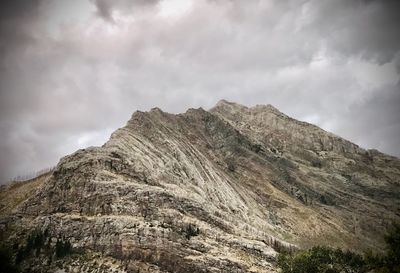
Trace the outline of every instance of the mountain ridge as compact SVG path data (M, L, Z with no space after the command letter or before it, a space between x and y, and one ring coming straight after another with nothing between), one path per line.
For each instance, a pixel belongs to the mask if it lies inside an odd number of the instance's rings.
M88 253L88 260L93 260L93 255L100 255L101 259L113 259L121 272L276 272L275 256L283 249L305 248L317 244L338 246L359 251L372 248L383 249L382 235L392 222L399 220L399 189L400 167L399 159L363 149L352 143L307 123L294 120L272 106L248 107L222 100L209 111L202 109L189 109L184 113L174 115L153 107L149 112L136 111L124 127L115 131L103 146L83 149L61 159L53 173L38 190L20 206L1 218L1 238L22 242L32 228L48 229L53 243L60 236L67 238L77 251ZM65 266L80 268L75 259L65 260ZM26 262L26 266L36 266L33 259ZM56 265L51 264L46 269L49 273Z

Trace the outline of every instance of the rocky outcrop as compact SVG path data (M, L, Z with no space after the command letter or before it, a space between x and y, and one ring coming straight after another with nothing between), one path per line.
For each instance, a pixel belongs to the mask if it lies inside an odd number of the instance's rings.
M184 114L173 115L156 108L148 112L135 112L126 126L113 133L109 141L102 146L84 149L62 159L46 182L26 201L11 212L2 216L2 237L7 242L16 241L21 245L33 229L46 230L50 248L61 238L71 243L75 256L64 258L62 263L49 262L40 269L48 272L63 267L65 271L81 270L82 259L89 261L87 270L112 263L116 272L275 272L275 258L278 251L319 244L328 244L360 250L372 247L379 249L382 245L382 235L391 222L399 219L399 189L400 163L398 159L373 151L366 151L351 143L313 125L291 119L271 106L258 106L250 108L221 100L212 110L190 109ZM41 263L46 259L41 251L42 257L28 258L21 263L26 267Z

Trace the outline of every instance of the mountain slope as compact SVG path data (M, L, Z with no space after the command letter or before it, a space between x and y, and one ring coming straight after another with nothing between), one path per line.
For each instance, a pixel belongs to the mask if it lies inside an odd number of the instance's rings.
M212 110L192 109L183 114L172 115L155 108L148 112L135 112L126 126L113 133L109 141L102 146L85 149L63 158L43 186L15 211L2 216L2 239L21 241L35 228L46 230L52 246L59 237L70 242L77 255L64 259L62 264L48 262L45 270L50 271L60 267L82 270L82 256L88 264L88 269L97 267L93 263L105 265L114 264L114 269L119 272L275 272L275 258L277 251L316 244L329 244L360 250L372 247L382 247L381 236L392 221L399 219L399 190L400 164L398 159L376 152L364 150L315 126L291 119L269 105L250 108L221 100ZM46 255L24 261L23 265L38 268L39 260L49 261Z
M377 243L376 238L389 225L398 217L400 205L399 190L400 162L397 158L385 155L375 150L365 150L350 142L325 131L313 125L292 119L271 106L257 106L250 108L224 101L222 101L210 111L228 122L243 134L259 144L264 148L293 163L294 168L283 168L287 173L286 180L274 183L278 188L289 193L307 205L311 202L317 201L313 209L324 216L325 220L330 217L346 232L351 232L351 242L346 240L343 246L355 244L359 247L375 247Z
M8 185L1 186L0 191L0 215L12 213L16 209L25 201L35 193L45 182L50 176L52 172L48 172L39 175L35 178L25 181L16 181Z

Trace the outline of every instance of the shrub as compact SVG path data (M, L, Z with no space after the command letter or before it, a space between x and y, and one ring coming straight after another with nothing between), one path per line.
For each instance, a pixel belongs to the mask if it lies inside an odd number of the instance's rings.
M320 203L326 205L331 206L336 204L334 200L328 196L326 195L321 195L319 199Z
M395 224L393 227L385 237L385 241L387 245L388 250L387 251L387 255L386 259L388 264L393 267L393 270L396 265L399 272L400 266L400 224Z
M321 160L317 159L313 159L311 162L312 166L318 168L322 168L322 164Z
M365 258L367 262L369 269L375 272L383 272L400 273L400 224L395 224L389 231L387 235L384 238L387 246L387 250L386 255L375 255L371 253L368 253Z
M46 238L48 235L48 231L43 232L39 229L34 229L29 235L26 240L25 244L22 245L18 247L16 247L15 263L18 264L28 257L33 253L37 256L40 254L42 248L43 248Z
M65 239L60 240L58 239L56 243L56 247L55 251L56 255L57 258L61 258L66 256L70 254L71 254L72 249L72 245L71 244L68 240L63 240Z
M14 266L12 262L12 256L11 252L8 248L4 246L0 246L0 272L15 273L19 272L18 271L17 267Z
M287 254L280 254L278 258L278 264L281 268L283 273L329 273L352 272L363 272L365 265L365 263L361 255L348 251L343 251L340 249L334 249L329 247L317 246L308 250L299 252L293 255Z
M190 224L188 225L184 228L184 232L186 239L190 240L190 238L195 236L199 235L200 231L198 227L197 228L194 224Z
M334 249L329 247L317 246L307 250L300 251L294 254L285 252L279 254L277 262L283 273L339 273L344 272L348 273L363 272L386 273L400 273L400 225L396 223L385 237L385 241L387 245L387 251L385 255L380 255L369 252L362 256L348 250Z
M22 245L17 249L15 257L15 263L18 264L24 260L28 258L34 253L37 257L42 253L51 256L55 253L56 258L61 258L71 254L72 250L72 245L68 240L62 239L57 239L56 243L55 248L52 248L51 243L51 237L49 237L49 231L46 229L43 233L40 229L36 229L30 233L26 240L25 245Z
M233 161L228 161L227 164L228 169L230 172L234 172L236 169L236 167Z
M262 146L259 144L254 144L251 146L251 150L255 152L255 153L259 153L262 149Z

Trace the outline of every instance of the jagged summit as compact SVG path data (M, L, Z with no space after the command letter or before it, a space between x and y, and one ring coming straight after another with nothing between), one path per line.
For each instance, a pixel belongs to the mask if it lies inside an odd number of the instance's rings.
M242 105L232 102L230 102L224 99L220 99L222 100L219 100L215 106L216 107L227 105L232 106L240 106ZM244 107L243 105L242 107Z
M103 146L80 150L61 159L53 173L42 183L29 190L30 195L11 211L1 216L1 236L5 242L22 244L34 229L46 230L51 243L61 239L68 240L79 255L58 263L51 263L45 255L29 258L21 264L32 271L53 272L61 266L79 271L95 268L94 261L104 264L114 264L117 272L277 272L275 257L279 251L319 244L336 246L358 250L382 247L382 236L392 221L398 220L400 161L381 153L363 150L356 145L310 124L292 119L270 105L249 107L223 100L210 110L192 109L177 115L154 108L147 112L135 112L125 127L118 129Z
M223 108L226 107L235 109L241 111L239 110L245 111L251 109L258 111L272 112L278 114L283 114L276 108L273 105L269 104L264 105L262 104L258 104L252 107L248 107L244 105L233 102L230 102L224 99L223 99L219 101L218 101L216 105L212 108L210 110L211 112L214 111L219 108Z
M266 111L275 113L280 114L284 114L281 112L276 108L272 105L271 104L263 105L257 104L259 105L257 105L253 107L252 108L256 110L262 111Z

